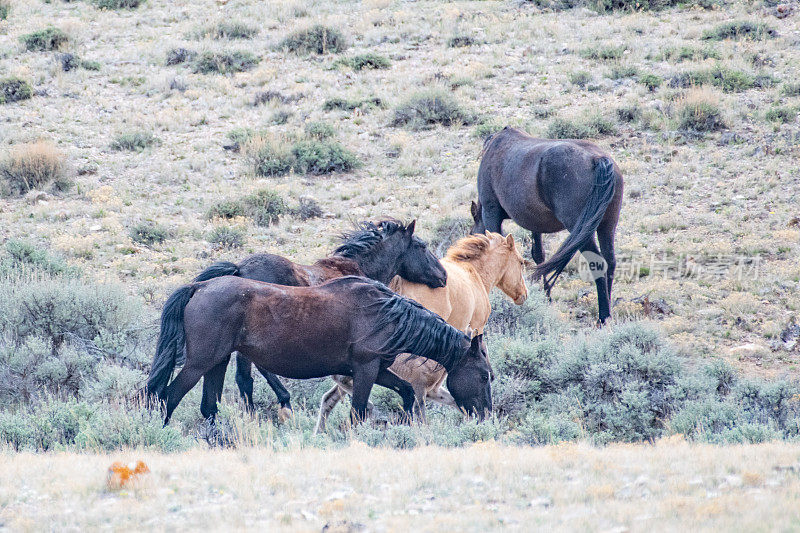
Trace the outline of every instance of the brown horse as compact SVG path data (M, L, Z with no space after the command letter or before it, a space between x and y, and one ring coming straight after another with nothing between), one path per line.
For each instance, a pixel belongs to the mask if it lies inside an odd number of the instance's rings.
M302 286L316 285L332 279L348 275L363 275L387 284L395 275L434 287L443 287L446 281L446 273L438 260L422 241L415 234L415 220L406 225L396 219L386 218L376 223L362 222L356 225L355 229L342 235L340 244L329 257L321 259L310 265L301 265L279 255L263 253L251 255L238 264L227 262L214 263L198 275L193 281L198 282L226 275L230 275L283 285ZM253 388L252 363L244 356L236 354L236 382L247 407L253 409ZM284 420L292 414L289 393L276 375L258 368L276 394L280 404L279 417ZM216 406L209 392L219 388L211 379L204 379L203 404L211 409L202 413L206 418L215 416Z
M509 218L533 233L532 257L537 264L535 276L544 278L544 286L548 295L554 283L576 252L580 251L587 259L597 287L600 324L610 316L610 297L615 268L614 238L623 196L623 179L619 169L607 153L591 142L582 140L551 140L534 138L517 129L507 127L486 140L478 173L478 203L472 202L472 214L475 222L473 234L486 231L501 232L502 221ZM541 233L555 233L567 228L570 234L551 258L545 262ZM593 237L596 231L600 248Z
M488 232L484 235L469 236L460 240L449 249L445 258L440 261L447 272L447 282L445 287L435 289L397 277L392 282L390 287L396 292L412 299L439 315L451 325L464 332L470 331L481 336L491 312L489 294L494 287L498 287L516 303L520 306L526 299L528 294L524 278L524 261L516 247L512 236L504 237L500 234ZM452 396L441 388L446 375L445 369L432 360L419 360L407 355L401 355L390 368L392 372L411 384L415 394L417 408L421 419L425 420L425 400L429 400L451 406L457 405ZM344 395L352 392L352 379L342 376L333 376L336 383L323 397L315 432L324 430L327 417Z
M228 276L181 287L170 296L162 312L160 337L148 382L149 391L162 391L158 398L166 402L165 425L182 398L203 376L224 375L231 353L237 350L265 370L290 378L305 379L337 374L353 377L353 421L364 419L371 387L376 383L396 391L402 396L407 416L412 417L414 394L411 386L388 370L399 353L410 353L436 361L448 370L448 388L459 406L482 417L491 409L491 391L488 365L478 340L473 340L412 300L397 295L381 283L363 277L349 276L311 287L291 287ZM167 385L174 368L183 357L185 364L173 381ZM176 348L178 335L185 336L185 356ZM221 392L222 380L213 379L219 388L210 397L214 402Z

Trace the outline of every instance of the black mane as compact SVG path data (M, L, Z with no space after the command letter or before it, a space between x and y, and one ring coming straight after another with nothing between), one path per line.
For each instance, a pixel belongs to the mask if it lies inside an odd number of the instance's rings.
M381 242L388 237L401 230L405 227L402 222L394 219L387 219L377 223L366 221L358 223L353 231L349 232L344 232L341 236L342 243L331 253L334 255L353 259L367 255Z
M417 357L426 357L436 361L448 370L458 365L465 352L462 341L469 340L464 333L448 324L440 317L415 301L397 294L384 285L373 280L368 281L382 292L383 296L369 306L378 306L376 313L378 317L371 335L376 335L390 325L393 329L392 333L380 351L388 357L407 352Z

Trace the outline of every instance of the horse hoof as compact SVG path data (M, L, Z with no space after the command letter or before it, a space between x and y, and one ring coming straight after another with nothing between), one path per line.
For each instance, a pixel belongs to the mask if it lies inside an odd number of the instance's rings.
M281 407L278 411L278 418L281 423L291 420L294 416L293 410L289 407Z

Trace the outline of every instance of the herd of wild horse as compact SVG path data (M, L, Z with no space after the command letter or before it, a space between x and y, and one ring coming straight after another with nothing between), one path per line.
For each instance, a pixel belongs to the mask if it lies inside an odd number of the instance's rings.
M614 237L622 202L623 178L612 158L589 141L537 139L508 126L485 141L478 174L478 202L472 202L473 231L450 247L441 262L414 233L416 223L405 224L393 219L360 223L329 256L304 266L274 254L255 254L237 264L216 262L170 296L162 310L160 336L146 389L150 396L165 404L165 425L183 396L203 377L202 415L213 421L222 392L225 373L232 353L237 352L236 382L247 406L253 408L253 363L279 397L281 418L291 415L290 395L277 376L298 379L332 376L335 384L322 398L316 430L323 431L328 414L345 394L352 395L352 421L367 417L370 391L375 384L397 391L407 417L425 419L426 400L451 405L482 420L492 409L491 386L493 375L482 334L490 314L489 294L496 286L518 305L526 301L525 264L512 236L502 236L502 221L510 218L533 235L534 278L542 277L547 294L576 252L596 254L602 262L590 262L598 294L599 323L610 317L610 296L615 268ZM569 235L550 259L545 261L541 235L568 229ZM183 366L171 381L175 366Z

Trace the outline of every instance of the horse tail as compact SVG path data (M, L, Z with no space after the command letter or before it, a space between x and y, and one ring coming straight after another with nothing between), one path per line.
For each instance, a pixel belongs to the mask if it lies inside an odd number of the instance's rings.
M545 290L549 290L577 251L591 238L602 220L608 205L614 196L616 179L613 162L608 156L595 159L595 181L591 192L583 210L567 238L551 258L536 267L534 274L536 278L543 277Z
M196 290L197 286L192 284L177 289L169 298L163 308L161 319L161 327L156 351L146 386L147 396L155 396L162 400L165 396L165 390L176 365L182 363L185 357L183 348L185 343L184 320L184 309Z
M237 276L239 273L239 266L233 263L225 261L221 261L213 264L204 270L197 276L194 278L193 282L200 282L227 275Z

